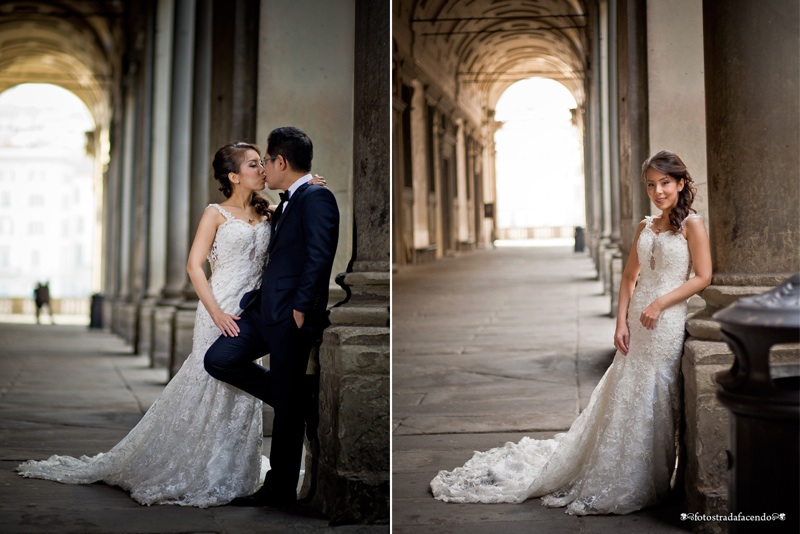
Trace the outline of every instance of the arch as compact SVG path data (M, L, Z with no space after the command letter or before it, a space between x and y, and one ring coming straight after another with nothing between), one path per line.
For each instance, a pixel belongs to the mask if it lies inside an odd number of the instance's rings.
M576 101L571 91L562 83L546 78L532 78L517 82L508 87L497 101L495 119L504 125L495 132L498 218L498 231L502 238L525 238L552 237L571 238L574 226L583 226L585 222L584 176L581 144L582 134L575 118Z
M114 43L113 25L121 13L118 2L51 2L10 2L0 8L0 92L21 83L48 83L62 87L72 92L83 101L92 114L98 129L107 130L111 119L111 92L113 73L111 50Z
M542 0L504 0L487 5L476 2L460 2L456 0L416 0L408 13L414 36L414 54L423 65L426 55L435 55L436 60L447 65L461 92L476 92L484 107L492 109L503 92L516 81L532 77L550 78L560 82L570 90L579 106L584 102L584 72L587 47L585 26L587 18L586 7L581 0L550 2Z
M106 169L110 158L110 133L114 110L122 88L120 77L122 56L117 51L123 49L125 34L122 27L125 3L118 0L29 0L4 2L0 7L0 92L24 83L52 84L71 92L83 102L93 118L95 126L94 131L86 136L87 151L95 157L93 169L95 217L94 231L93 288L97 291L101 290L104 268L102 260L103 208Z

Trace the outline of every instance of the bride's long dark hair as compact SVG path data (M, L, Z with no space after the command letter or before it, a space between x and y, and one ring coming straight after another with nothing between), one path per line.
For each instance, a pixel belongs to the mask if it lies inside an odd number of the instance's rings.
M688 215L697 211L691 208L696 194L696 190L691 176L685 164L677 154L667 151L660 151L644 162L641 173L642 179L646 180L646 173L649 167L666 174L677 182L684 181L684 187L678 194L678 199L676 205L669 213L669 229L673 232L679 232L683 222Z
M239 173L244 160L246 151L251 149L260 155L259 149L254 145L240 141L226 144L216 152L212 165L214 172L214 177L220 184L219 190L229 199L233 191L233 186L228 177L229 173ZM256 190L252 195L250 204L254 206L255 210L259 215L269 217L271 213L268 208L269 205L266 199L260 195Z

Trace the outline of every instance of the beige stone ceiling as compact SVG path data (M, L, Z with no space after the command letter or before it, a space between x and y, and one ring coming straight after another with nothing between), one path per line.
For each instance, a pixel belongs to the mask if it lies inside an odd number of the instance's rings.
M583 74L586 52L586 10L582 0L403 0L400 15L409 18L415 50L438 55L438 60L448 68L447 75L455 76L457 84L466 89L473 88L482 94L482 99L492 110L503 91L516 81L536 76L554 79L564 84L573 94L579 104L584 101Z
M87 106L99 125L108 125L112 69L110 57L115 41L113 29L119 23L123 6L121 1L22 1L0 2L0 92L22 83L52 83L75 93Z

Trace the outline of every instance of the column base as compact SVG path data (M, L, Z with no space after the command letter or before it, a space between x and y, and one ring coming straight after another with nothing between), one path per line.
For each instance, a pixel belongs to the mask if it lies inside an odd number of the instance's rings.
M138 323L139 329L139 333L137 337L137 343L134 348L136 354L145 355L152 361L153 340L154 336L153 327L153 317L157 304L157 298L147 298L141 302L139 309L139 319Z
M176 311L173 320L173 345L170 353L169 362L169 378L172 379L192 352L194 327L196 312L196 307L190 308L179 307Z
M174 341L173 336L173 322L174 316L177 310L177 306L160 304L155 308L152 319L153 344L151 362L151 367L168 369L169 365Z
M688 507L687 512L710 514L727 514L727 481L728 411L716 398L717 385L714 378L717 373L730 369L735 358L724 342L704 341L691 338L685 343L681 367L684 381L684 403L685 429L684 442L686 449L685 484Z
M320 352L320 402L319 449L316 477L316 490L311 501L335 524L372 523L386 522L389 518L389 434L390 430L389 407L389 326L335 326L326 330Z

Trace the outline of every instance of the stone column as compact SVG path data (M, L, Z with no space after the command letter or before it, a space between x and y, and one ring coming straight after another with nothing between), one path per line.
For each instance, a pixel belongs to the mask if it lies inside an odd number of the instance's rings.
M793 0L773 0L755 3L744 0L704 0L703 5L703 28L708 174L708 207L714 275L712 285L701 294L707 306L686 324L691 337L686 343L682 364L685 385L687 462L686 487L691 511L720 514L727 511L727 490L726 455L729 413L715 399L714 373L729 369L734 359L726 344L719 341L719 326L708 316L742 296L760 293L780 283L791 273L800 271L800 229L797 224L800 201L800 156L795 146L800 133L800 51L798 47L798 3ZM771 353L771 364L800 362L798 351L786 346ZM720 532L718 522L696 525L697 531Z
M494 121L494 110L489 113L489 119L484 123L483 128L482 173L482 181L483 199L484 205L491 205L491 215L483 218L482 238L484 247L492 247L495 239L497 214L496 195L496 164L495 159L496 151L494 135L501 123Z
M149 226L147 234L147 285L143 299L139 309L139 341L136 353L149 355L151 367L165 367L167 362L154 360L154 313L166 283L167 244L166 240L168 188L169 180L168 170L170 99L172 79L172 40L174 24L174 0L159 0L157 5L154 60L154 75L151 132L149 208Z
M374 76L389 64L389 2L356 0L354 104L353 255L347 272L338 278L348 293L349 301L331 311L332 326L326 330L320 354L320 406L318 483L314 501L330 518L332 523L389 521L389 430L389 216L389 157L388 76Z
M637 226L649 209L647 195L640 176L641 166L649 155L648 138L649 131L648 120L646 15L646 0L617 0L617 64L618 90L617 101L619 121L620 234L620 247L623 252L623 264L627 259Z
M600 0L598 8L598 49L597 59L598 63L596 70L599 76L599 98L598 102L599 114L599 136L601 159L599 172L602 177L602 209L603 217L601 234L606 240L611 240L613 220L611 214L611 174L610 163L611 159L610 140L609 87L609 28L608 21L609 17L607 0Z
M612 207L615 202L611 166L611 162L616 159L611 148L611 132L609 58L611 52L610 43L609 6L607 0L599 1L598 18L599 48L597 58L599 62L597 69L600 78L599 87L599 138L601 158L599 172L602 180L602 218L600 259L604 290L609 296L609 315L615 316L618 299L615 295L618 291L620 267L620 255L618 239L614 238L615 221Z
M393 249L392 261L396 265L401 266L407 263L402 230L404 226L402 201L403 197L404 148L403 144L404 140L403 131L403 116L406 106L401 97L400 92L401 83L397 82L397 89L392 96L393 131L392 136L393 149L392 158L392 165L394 179L392 184L393 190L391 215L393 226L396 230L392 234L393 239L392 243ZM440 242L437 237L438 250L442 250Z
M133 158L132 233L130 263L130 294L125 306L125 338L132 347L134 353L138 353L140 335L139 310L146 288L148 274L147 255L147 238L149 231L149 210L151 171L149 158L152 140L152 104L154 61L155 17L155 2L151 0L138 5L138 20L140 24L135 41L136 45L130 53L135 54L135 102L136 114L134 128Z
M441 119L441 112L434 106L432 111L433 115L433 125L431 133L432 137L432 156L433 158L432 167L434 175L434 181L436 200L436 212L434 216L436 219L436 234L434 237L436 245L435 258L440 260L444 255L444 228L443 211L445 208L442 203L442 197L441 193L443 185L443 181L441 159L441 140L442 136Z
M213 48L203 53L209 56L210 80L210 101L203 106L210 106L210 116L206 122L210 128L203 145L208 152L203 172L206 177L211 175L210 167L211 157L220 146L233 141L244 141L254 143L265 143L266 137L256 140L256 127L259 117L255 110L258 93L257 83L259 70L258 54L259 28L260 7L258 2L243 0L228 1L214 0L212 18L202 37L198 35L198 47L205 38L213 43ZM224 199L214 181L207 189L211 199ZM281 12L276 9L272 13ZM237 27L237 31L229 30Z
M619 105L618 77L617 22L617 0L608 0L607 30L608 92L607 99L609 135L608 152L610 191L610 197L611 241L615 248L611 258L610 279L610 317L616 317L618 305L619 289L623 267L623 256L621 248L620 203L620 159L616 155L620 154L619 147Z
M168 169L167 251L166 266L166 283L162 292L162 298L154 314L154 342L153 359L168 367L174 343L174 319L177 306L182 300L187 277L185 269L190 236L189 223L189 194L191 155L192 108L196 3L192 0L176 0L174 16L175 21L173 47L173 74L170 109Z
M607 279L607 271L603 262L604 251L603 232L604 218L602 161L603 157L601 150L601 116L600 27L599 7L597 1L587 2L590 67L586 74L586 93L585 100L586 118L584 139L585 153L585 179L587 183L587 204L590 209L587 212L587 242L598 273L602 281Z
M468 207L467 194L466 145L466 136L464 119L459 117L455 121L457 129L456 136L455 157L457 188L457 224L458 231L457 236L457 247L460 249L466 246L469 239Z
M189 177L189 247L193 240L194 234L208 202L209 184L211 173L210 164L212 156L209 152L210 113L211 101L212 17L212 0L196 0L196 18L193 81L191 147L191 169ZM191 353L193 341L193 331L198 299L188 275L183 291L183 301L178 305L174 320L174 340L170 357L169 374L170 378L174 376ZM243 31L234 34L247 33Z
M114 105L111 122L109 136L110 153L108 169L105 174L104 225L105 259L106 271L103 310L103 326L114 332L114 306L119 294L120 266L119 248L120 244L121 189L122 149L122 130L121 125L123 121L122 107L119 102L120 94L115 94Z
M471 169L472 171L471 180L473 195L473 204L471 221L473 228L473 236L476 247L482 246L484 241L483 232L484 206L484 194L482 172L483 157L481 144L477 140L473 139L472 146L470 152Z
M617 0L608 0L607 24L608 28L607 34L608 88L607 102L608 112L609 140L608 159L609 165L611 196L611 240L619 246L621 238L620 231L620 176L619 169L620 159L614 155L619 154L619 134L618 65L617 36L618 32L617 19Z
M412 80L413 95L411 103L411 145L413 188L413 215L414 249L426 249L430 244L430 238L428 228L428 188L427 155L426 108L426 101L425 88L419 80Z
M112 331L123 338L126 342L130 342L130 326L131 262L133 227L132 213L134 205L133 186L134 148L136 113L134 85L133 80L134 75L129 69L126 73L123 89L123 103L122 136L119 140L121 147L120 155L121 159L118 177L120 180L118 198L119 205L118 248L117 297L114 301L113 308Z

